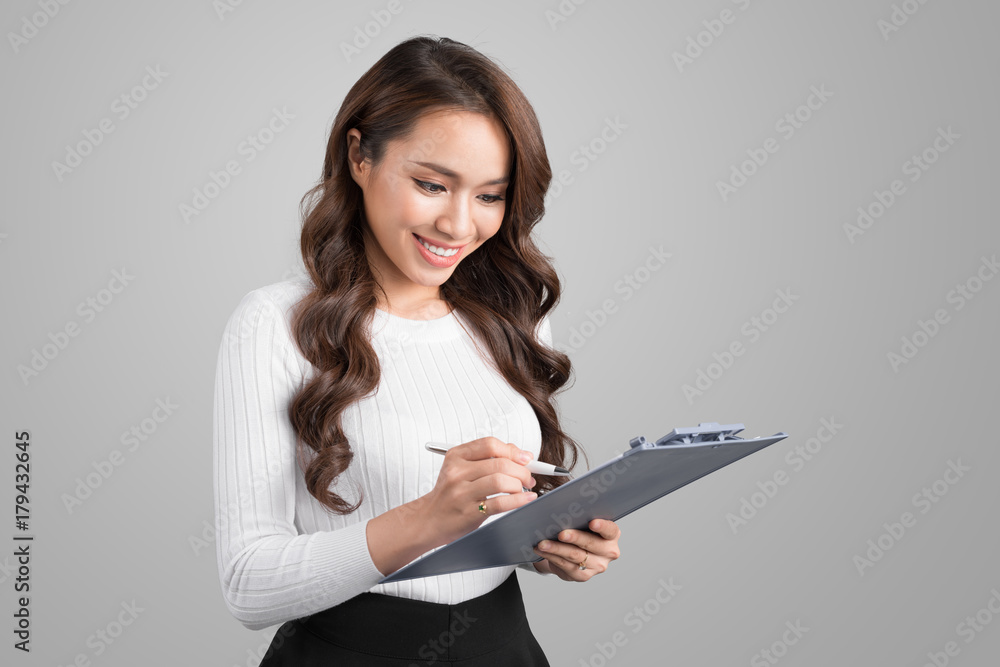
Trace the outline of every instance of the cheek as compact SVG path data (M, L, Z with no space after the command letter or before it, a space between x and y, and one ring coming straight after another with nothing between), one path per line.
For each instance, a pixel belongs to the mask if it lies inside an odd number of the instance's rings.
M417 193L401 193L396 201L396 207L402 223L409 225L422 225L434 220L438 208L437 203L427 197L422 196Z
M380 227L388 228L397 224L403 205L409 195L405 187L405 183L394 174L382 172L378 177L373 185L365 194L365 207L372 218L378 221ZM385 169L389 171L389 164Z
M430 198L423 196L405 183L401 182L397 185L386 189L381 200L383 205L383 209L394 223L406 226L410 226L424 224L427 217L433 215L436 209L434 201Z
M495 211L491 211L489 215L485 219L486 221L485 230L488 236L491 237L497 233L501 227L504 214L504 208L500 208Z

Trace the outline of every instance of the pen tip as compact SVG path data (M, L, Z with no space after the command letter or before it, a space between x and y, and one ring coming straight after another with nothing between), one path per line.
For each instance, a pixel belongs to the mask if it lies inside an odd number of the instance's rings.
M569 474L569 470L566 469L562 467L555 466L554 469L556 473L563 474Z

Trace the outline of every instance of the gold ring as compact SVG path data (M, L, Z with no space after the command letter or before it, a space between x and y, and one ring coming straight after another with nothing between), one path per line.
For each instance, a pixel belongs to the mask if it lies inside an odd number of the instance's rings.
M586 563L589 558L589 553L581 563L579 563L579 570L586 570Z
M485 507L485 500L484 500L479 503L478 508L479 512L484 513L482 514L487 514L487 511Z

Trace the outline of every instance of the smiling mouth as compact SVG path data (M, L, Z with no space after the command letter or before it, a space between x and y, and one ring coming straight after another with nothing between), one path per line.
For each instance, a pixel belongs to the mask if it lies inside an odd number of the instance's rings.
M450 247L452 248L437 246L431 243L414 233L413 236L430 252L441 257L451 257L461 251L464 246Z

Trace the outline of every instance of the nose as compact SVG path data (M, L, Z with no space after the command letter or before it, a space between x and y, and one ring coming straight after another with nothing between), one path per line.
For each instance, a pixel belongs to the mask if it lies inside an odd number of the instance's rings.
M451 197L449 203L445 209L438 217L435 224L436 228L456 241L461 241L469 239L473 236L475 228L470 204L465 197Z

